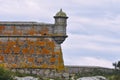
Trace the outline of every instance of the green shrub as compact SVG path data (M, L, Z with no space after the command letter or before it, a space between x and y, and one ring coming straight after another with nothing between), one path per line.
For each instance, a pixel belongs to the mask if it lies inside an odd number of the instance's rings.
M13 80L13 73L12 72L1 67L0 68L0 80Z

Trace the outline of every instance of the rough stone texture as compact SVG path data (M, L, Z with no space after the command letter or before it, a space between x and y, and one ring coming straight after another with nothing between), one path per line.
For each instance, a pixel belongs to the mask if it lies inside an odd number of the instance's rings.
M112 73L113 71L113 69L104 68L98 67L91 67L87 66L85 67L81 66L83 67L79 66L80 67L76 66L77 67L73 66L64 66L68 69L67 70L60 72L57 71L53 69L34 69L30 68L32 69L26 69L28 68L24 69L26 68L21 69L23 68L15 69L11 69L11 71L16 72L16 71L21 72L21 71L25 73L31 74L35 74L40 76L43 77L53 78L57 77L67 79L70 77L74 78L76 73L81 73L81 74L85 72L93 72L95 70L100 70L104 72Z
M69 73L63 73L63 75L61 76L63 76L65 80L69 80Z
M92 77L83 77L76 80L107 80L105 77L101 76L94 76Z
M67 18L68 18L65 13L61 10L54 16L55 20L55 23L53 24L42 23L36 22L0 22L0 66L8 68L25 68L26 70L25 71L21 70L20 72L31 73L37 74L42 73L39 71L31 71L31 70L40 68L43 69L51 69L64 70L64 64L62 54L61 45L64 41L67 36L66 34ZM26 68L30 69L28 71Z
M65 66L67 72L71 74L80 73L89 72L93 72L95 70L102 71L103 72L112 73L114 69L105 68L103 67L89 66Z
M57 77L67 79L69 78L69 73L63 72L57 72L57 71L53 69L54 70L50 69L24 69L21 68L17 69L12 69L10 70L16 72L16 71L21 73L25 72L23 73L30 74L35 74L39 76L49 78L53 78Z
M18 71L21 73L25 73L26 72L22 69Z
M16 77L13 79L18 80L40 80L38 78L30 77L32 76L29 76L25 77Z

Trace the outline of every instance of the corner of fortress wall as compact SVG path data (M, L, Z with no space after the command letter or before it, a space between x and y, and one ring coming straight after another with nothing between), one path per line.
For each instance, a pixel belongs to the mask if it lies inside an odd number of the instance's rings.
M59 71L64 70L64 64L62 52L61 47L61 45L64 41L67 36L65 30L66 32L66 21L67 17L66 16L56 15L55 18L55 24L51 24L34 22L0 22L0 66L5 68L16 69L25 69L29 68L36 69L55 69ZM65 23L63 22L64 20L65 22ZM61 12L60 13L61 15ZM62 28L59 28L60 27Z

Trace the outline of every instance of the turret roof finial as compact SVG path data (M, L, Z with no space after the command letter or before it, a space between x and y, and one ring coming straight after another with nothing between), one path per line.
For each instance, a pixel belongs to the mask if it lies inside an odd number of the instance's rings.
M62 12L62 8L61 7L60 12Z
M54 16L59 17L67 17L65 12L62 11L62 7L59 12Z

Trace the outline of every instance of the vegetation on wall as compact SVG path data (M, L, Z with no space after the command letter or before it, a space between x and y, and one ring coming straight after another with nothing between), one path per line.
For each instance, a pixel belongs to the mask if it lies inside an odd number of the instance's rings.
M97 69L95 69L91 72L87 72L77 73L75 75L75 79L77 79L81 77L85 77L96 76L103 76L107 78L109 80L120 80L120 70L114 70L111 72L107 71L109 72L102 71ZM1 67L0 68L0 80L15 80L13 78L16 76L20 77L31 76L39 78L41 80L50 80L48 78L44 79L45 77L46 76L42 77L39 75L32 74L28 74L17 72L12 72L8 70ZM58 78L60 77L56 78L56 76L54 80L64 80L60 78Z
M89 72L76 73L75 76L76 79L81 77L85 77L98 76L103 76L107 78L109 80L120 80L120 70L114 70L110 72L108 71L102 71L98 69L94 69L93 71Z
M13 80L14 74L12 72L1 67L0 68L0 80Z

